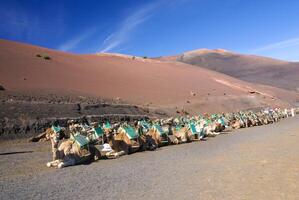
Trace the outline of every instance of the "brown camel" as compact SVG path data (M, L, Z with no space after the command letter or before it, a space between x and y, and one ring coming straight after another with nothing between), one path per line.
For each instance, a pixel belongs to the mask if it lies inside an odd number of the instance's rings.
M147 142L149 139L149 137L145 135L141 136L138 135L133 127L126 125L127 126L116 128L118 127L114 127L118 130L116 132L111 130L111 131L105 133L109 144L115 153L122 152L124 152L120 154L130 154L139 151L145 151L147 148Z
M158 124L153 124L155 125L151 126L145 122L141 122L137 127L138 132L141 133L140 135L147 138L146 140L149 141L150 139L154 146L159 147L170 144L171 142L168 136L167 132L164 131L162 127ZM147 128L144 128L145 127Z
M87 144L84 148L80 148L80 146L73 140L69 139L65 141L64 141L59 145L58 150L58 155L59 159L47 163L48 168L49 167L54 167L61 168L80 164L92 161L92 160L96 160L101 156L99 151L92 145Z
M230 122L230 126L234 129L240 129L242 126L240 121L238 120L233 120Z
M174 139L173 144L179 144L189 142L193 141L192 140L192 134L188 129L187 127L183 127L177 128L173 126L172 126L170 130L171 130L171 132L175 137L175 141Z

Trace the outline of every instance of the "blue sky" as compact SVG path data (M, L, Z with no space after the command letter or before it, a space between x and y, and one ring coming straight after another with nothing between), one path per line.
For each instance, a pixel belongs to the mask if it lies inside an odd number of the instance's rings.
M186 51L201 48L207 48L212 49L221 48L243 53L263 55L286 60L299 61L299 1L291 0L195 0L72 0L42 0L0 0L0 38L18 41L69 52L80 53L114 52L140 56L148 56L152 57L177 54Z

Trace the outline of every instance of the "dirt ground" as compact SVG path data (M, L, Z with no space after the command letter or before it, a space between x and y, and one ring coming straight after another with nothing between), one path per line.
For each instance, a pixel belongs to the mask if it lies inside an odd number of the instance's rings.
M59 170L46 168L46 163L51 158L49 142L29 144L23 140L19 140L0 142L0 199L125 199L240 199L299 199L299 116L283 120L275 124L238 130L228 134L223 134L205 141L175 146L163 147L154 152L144 152L122 157L114 160L101 160L94 163L66 168Z

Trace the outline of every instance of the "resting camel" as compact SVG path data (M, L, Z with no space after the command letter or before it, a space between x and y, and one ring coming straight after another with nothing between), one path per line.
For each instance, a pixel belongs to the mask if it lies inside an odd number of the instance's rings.
M161 128L160 126L158 130L158 128L153 127L151 128L150 128L148 132L143 135L147 135L149 136L153 139L154 143L157 147L160 147L170 144L171 142L167 134L161 131L164 131L159 129Z
M193 141L192 140L192 134L189 130L188 127L179 127L171 126L169 130L170 136L171 134L176 137L175 138L173 142L173 144L179 144L189 142Z
M105 133L109 144L113 150L116 155L118 156L117 152L121 152L120 155L134 153L138 151L153 150L157 147L154 142L150 135L145 135L147 134L141 135L136 134L136 130L132 127L126 125L124 126L129 127L130 131L134 131L131 133L136 135L130 135L125 131L128 130L121 126L120 127L116 127L113 129L117 131L110 130L112 131L110 131Z
M222 130L218 127L220 127L220 124L219 123L215 123L209 120L204 119L200 119L197 123L197 129L202 131L203 132L203 136L206 137L214 137L219 134L220 130Z
M159 147L170 144L171 142L166 131L157 123L151 126L147 122L143 121L139 121L137 125L137 129L141 136L145 136L146 137L151 138L151 139L156 147Z
M61 168L80 164L92 161L93 160L97 160L100 156L100 152L92 145L88 145L84 148L80 148L80 146L73 140L69 139L65 141L64 141L59 145L58 150L58 155L59 159L47 163L48 168L49 167L54 167Z
M212 129L212 131L217 133L221 132L225 130L225 125L219 121L218 120L211 123Z
M234 129L238 129L242 128L242 124L239 120L235 119L230 122L230 126Z
M111 150L105 153L105 156L108 158L118 158L118 157L123 155L128 154L129 148L127 144L124 141L120 140L115 140L113 131L107 132L107 131L105 132L106 138L108 143L111 148Z
M265 115L261 115L263 116L260 116L260 120L263 125L266 125L270 123L268 119Z
M248 117L248 121L249 119L250 121L251 126L256 126L261 125L257 117L258 116L256 116L251 113L250 114Z
M203 139L204 135L203 127L199 126L201 125L195 121L189 121L187 124L188 129L191 134L190 138L192 142L193 141L198 141L202 139Z

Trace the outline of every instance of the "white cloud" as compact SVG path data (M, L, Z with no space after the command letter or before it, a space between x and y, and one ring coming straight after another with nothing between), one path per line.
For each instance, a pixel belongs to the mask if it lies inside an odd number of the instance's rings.
M268 51L272 50L283 49L292 47L297 46L299 46L299 37L295 38L293 38L282 41L277 42L260 47L253 50L252 49L252 53L256 53Z
M80 43L89 38L93 35L95 34L96 30L95 28L90 28L92 29L89 29L77 36L68 41L63 44L62 44L57 48L60 50L64 51L68 51L73 49L77 47Z
M140 25L152 16L154 9L158 7L159 2L155 2L155 3L148 4L144 6L132 14L126 17L122 23L121 24L118 30L117 30L113 33L107 36L102 45L101 52L107 52L112 50L118 47L128 41L133 30L134 31Z
M139 25L140 25L150 18L153 14L154 15L158 8L163 5L167 5L168 7L172 7L180 5L179 3L185 2L188 0L156 0L144 5L131 14L125 17L121 22L117 30L108 35L104 40L101 47L99 51L102 52L106 52L117 49L118 50L128 48L121 45L125 44L129 40L131 35L133 31L137 29ZM98 32L98 28L94 28L87 30L79 35L59 46L58 49L64 51L68 51L76 48L83 42L89 38L93 36Z

